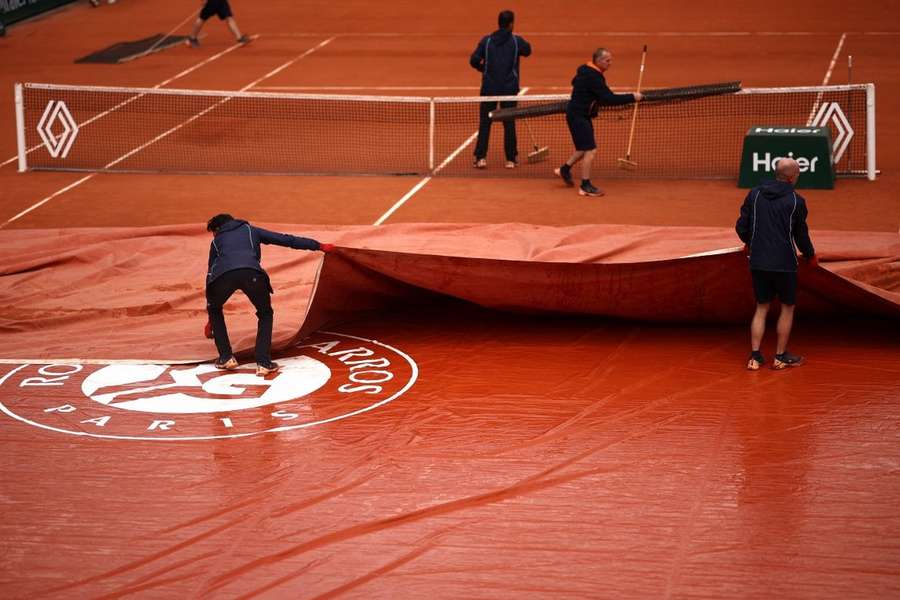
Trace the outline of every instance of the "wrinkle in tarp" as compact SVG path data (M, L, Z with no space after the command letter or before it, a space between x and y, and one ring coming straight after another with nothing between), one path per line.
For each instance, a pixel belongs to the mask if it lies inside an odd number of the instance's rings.
M660 323L741 323L750 318L754 305L746 259L731 230L720 228L598 225L558 228L519 224L492 225L408 224L374 227L311 227L265 223L272 229L291 231L338 245L331 255L267 247L263 259L276 291L272 301L277 316L273 350L291 346L322 327L367 311L426 303L437 296L448 296L498 310L532 313L582 314ZM147 359L176 362L209 360L215 349L199 335L206 320L203 285L209 236L197 225L142 228L29 230L0 232L0 243L7 249L0 263L0 358ZM798 303L803 317L850 316L899 319L900 308L900 235L880 233L813 231L821 267L800 263ZM238 293L225 308L233 343L239 355L249 355L255 336L255 318L248 302Z

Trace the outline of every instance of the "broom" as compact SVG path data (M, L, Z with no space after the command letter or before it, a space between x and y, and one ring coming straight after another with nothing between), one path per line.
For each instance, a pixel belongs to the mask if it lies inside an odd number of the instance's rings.
M549 157L549 146L539 147L537 144L533 132L527 119L523 119L529 134L534 150L527 155L527 162L531 164L543 161Z
M618 158L618 164L619 168L630 170L636 169L638 165L635 161L630 160L637 113L639 103L635 102L631 125L627 150L625 158ZM648 46L644 45L642 55L639 74L639 78L637 86L637 92L640 92L643 74L644 74L645 60Z

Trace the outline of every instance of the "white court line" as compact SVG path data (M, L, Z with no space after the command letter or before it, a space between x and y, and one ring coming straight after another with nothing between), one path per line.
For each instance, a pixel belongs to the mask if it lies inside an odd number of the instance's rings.
M418 86L414 85L404 86L381 86L377 85L341 86L257 86L255 90L264 91L298 93L322 91L336 92L345 91L443 91L448 90L475 91L480 90L480 86ZM528 88L533 92L549 91L553 92L560 91L571 92L572 87L570 83L564 86L532 86ZM608 86L614 91L632 91L635 86ZM664 85L658 84L652 87L646 87L647 91L658 88L677 87L684 84L670 84Z
M423 187L461 152L471 144L477 137L478 133L477 129L472 135L457 148L437 167L427 176L420 181L408 192L402 197L372 225L381 225ZM526 87L521 89L517 95L522 96L530 89Z
M180 129L230 100L230 96L223 99L178 125L159 135L148 142L110 162L103 169L107 169L122 161ZM240 93L248 90L257 84L277 74L298 61L325 46L336 38L332 37L327 39L293 59L285 63L240 89ZM43 199L0 225L0 229L45 204L51 199L68 191L95 177L98 173L92 173Z
M97 173L92 173L55 192L17 214L0 225L0 230L15 221L50 201L52 199L74 188L91 179L97 175Z
M256 90L285 91L326 90L331 91L364 91L368 90L395 91L430 90L434 91L455 90L479 90L480 86L419 86L415 85L405 86L382 86L376 85L366 86L362 85L352 86L322 86L258 86Z
M152 87L151 89L159 89L180 78L185 76L219 58L242 46L242 44L236 44L208 58L164 81ZM129 99L95 116L79 125L79 128L83 127L136 100L146 94L140 94ZM19 156L15 156L1 163L0 168L6 165L17 161ZM38 144L26 150L26 154L40 148L43 144Z
M821 85L824 86L828 84L837 61L843 46L846 39L847 33L843 33L840 38L832 58ZM821 103L824 92L820 91L817 95L814 105L807 120L807 126L811 125L815 117Z
M599 36L612 37L618 36L625 37L768 37L778 36L831 36L833 32L811 31L691 31L669 31L665 32L651 31L637 31L553 32L517 31L516 33L525 37L595 37ZM345 32L324 33L319 32L265 33L265 37L278 38L319 37L325 35L339 37L385 38L400 37L407 38L411 37L448 38L456 37L475 38L479 37L478 32L460 33L436 32ZM872 35L895 36L900 35L900 31L856 31L847 33L851 35Z
M829 66L821 84L823 86L828 85L833 71L847 36L847 33L843 33L840 38L837 46Z

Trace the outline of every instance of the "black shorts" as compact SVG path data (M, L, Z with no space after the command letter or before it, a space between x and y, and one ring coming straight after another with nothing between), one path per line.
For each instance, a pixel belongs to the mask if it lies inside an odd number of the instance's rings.
M764 304L769 303L777 296L783 305L794 305L796 301L797 281L797 272L786 272L751 270L754 292L757 303Z
M200 13L200 18L205 21L214 15L218 16L221 21L233 16L229 4L227 0L207 0Z
M596 149L596 144L593 126L591 119L587 117L579 115L573 115L567 112L566 115L566 120L576 151L587 151Z

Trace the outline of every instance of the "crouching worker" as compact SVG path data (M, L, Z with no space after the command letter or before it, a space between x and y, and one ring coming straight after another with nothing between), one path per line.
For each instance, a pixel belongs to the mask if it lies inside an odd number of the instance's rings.
M279 366L271 360L270 352L273 324L273 313L270 296L273 292L268 275L261 265L261 244L272 244L296 249L327 252L334 248L331 244L324 244L312 239L274 232L250 225L247 221L236 219L228 214L219 214L208 220L207 229L214 236L210 246L206 289L208 318L207 333L212 333L218 353L218 358L215 363L216 368L229 370L236 369L239 364L232 351L223 314L223 306L236 290L241 290L255 307L258 323L255 350L258 377L278 371Z

